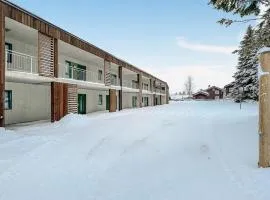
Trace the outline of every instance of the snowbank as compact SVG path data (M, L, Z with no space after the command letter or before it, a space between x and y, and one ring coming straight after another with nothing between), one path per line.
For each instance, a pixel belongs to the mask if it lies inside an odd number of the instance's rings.
M225 101L206 101L202 102L192 101L182 101L168 105L124 111L114 114L108 113L95 118L72 114L67 116L60 121L40 130L36 135L26 135L19 130L14 135L24 136L0 144L0 200L34 199L45 200L52 199L79 200L139 200L146 200L150 199L161 200L167 199L214 200L220 199L227 200L270 200L270 170L257 169L258 153L258 136L257 132L258 118L258 107L256 103L243 103L241 111L238 104Z
M88 125L88 124L90 121L89 117L85 116L87 115L73 114L69 114L67 115L60 120L60 121L55 123L56 126L60 126L68 128L72 128L77 127Z

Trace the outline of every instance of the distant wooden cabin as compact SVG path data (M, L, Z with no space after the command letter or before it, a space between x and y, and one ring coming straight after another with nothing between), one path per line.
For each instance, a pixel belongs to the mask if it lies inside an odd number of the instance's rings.
M198 93L193 94L193 98L197 100L206 100L210 97L209 96L208 92L202 90L200 91L196 92Z
M208 89L204 90L209 94L208 99L216 100L221 99L223 99L223 89L220 88L215 86L209 86Z
M193 98L199 100L199 99L204 100L216 100L223 99L223 89L220 88L215 86L207 86L209 87L205 90L201 90L194 94L193 93Z

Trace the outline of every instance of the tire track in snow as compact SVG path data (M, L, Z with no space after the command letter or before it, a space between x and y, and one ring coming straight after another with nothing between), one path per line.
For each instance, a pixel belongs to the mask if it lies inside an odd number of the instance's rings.
M95 146L93 146L88 152L86 158L88 160L93 156L98 149L102 147L105 142L109 140L108 136L103 137Z
M246 189L246 185L244 181L238 176L236 171L231 168L228 162L228 161L225 160L221 150L219 141L216 135L216 131L215 130L217 123L213 123L213 121L218 121L213 117L212 116L210 121L209 119L209 126L210 130L209 131L211 135L213 142L213 146L216 150L215 152L223 170L228 176L229 180L235 185L242 191L244 195L248 196L255 200L262 199L262 192L261 192L253 186L253 191L250 191ZM255 181L251 178L248 178L250 182L251 181L255 186L257 183L257 181ZM243 168L245 167L243 166L242 166Z

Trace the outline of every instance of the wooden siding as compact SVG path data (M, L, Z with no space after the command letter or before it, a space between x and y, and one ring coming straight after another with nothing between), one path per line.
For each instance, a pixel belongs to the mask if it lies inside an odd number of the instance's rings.
M208 95L200 93L192 96L194 97L192 98L196 99L200 99L204 100L208 99Z
M119 91L119 96L118 94L119 98L119 103L118 107L120 111L121 110L123 109L122 103L123 105L122 101L123 103L123 93L122 89L123 81L123 71L121 65L118 69L118 74L120 82L120 85L121 89Z
M220 99L223 99L223 93L222 89L220 89L216 87L213 86L205 90L209 93L208 99L210 99L214 100L216 96L217 97ZM215 94L215 91L219 91L219 94Z
M68 87L68 113L78 113L78 98L77 85L75 85L69 84Z
M138 99L139 105L138 105L141 109L142 105L142 74L141 73L137 75L137 79L139 87L139 92Z
M58 121L67 114L67 100L66 100L68 96L67 95L67 88L66 90L67 84L63 83L53 82L51 84L51 121L53 122Z
M54 46L55 48L54 39L51 37L49 37L41 33L39 33L38 36L38 55L39 61L38 59L39 71L39 75L49 77L53 77L55 76L54 67L55 63L54 58L55 53Z
M117 65L128 69L136 73L142 73L145 77L158 79L157 78L142 70L126 62L99 48L91 44L56 26L48 22L18 6L7 1L1 0L3 3L3 12L5 16L32 28L37 30L43 34L62 41L72 45L90 53L102 58ZM164 81L159 80L162 82Z
M5 20L3 12L3 6L1 2L0 3L0 100L1 98L0 105L0 127L3 127L5 123L4 114L4 98L5 92L4 94L5 88Z
M53 67L54 73L54 77L58 77L58 50L59 52L58 47L58 40L56 39L54 39L54 63Z
M109 90L110 102L110 107L109 111L112 112L116 112L117 108L117 100L116 91L115 89L111 89Z

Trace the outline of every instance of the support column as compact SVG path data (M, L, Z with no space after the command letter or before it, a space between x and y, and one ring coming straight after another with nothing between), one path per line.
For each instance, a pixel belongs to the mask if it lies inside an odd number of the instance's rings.
M169 97L170 99L169 93L169 89L167 85L167 83L165 88L166 90L166 104L169 104Z
M260 58L260 65L263 72L259 80L259 133L259 159L258 166L263 168L270 167L270 73L270 50L265 52L261 53Z
M123 98L122 100L123 96L122 86L123 82L123 73L122 68L123 67L119 66L119 72L118 72L120 83L120 87L121 89L119 91L119 106L118 104L119 111L123 109L122 104Z
M68 88L68 84L55 82L52 82L51 85L51 121L53 122L58 121L67 114L68 110Z
M137 74L137 80L139 87L138 104L138 105L141 109L142 105L142 74L140 73L141 74Z
M117 101L116 90L114 89L110 89L109 91L110 103L110 107L109 112L116 112L117 108Z
M58 68L58 50L59 52L58 47L58 40L56 39L54 39L54 77L58 78L56 77L58 77L58 73L59 69Z
M154 80L153 83L153 94L154 92L153 97L153 105L156 106L156 80Z
M4 111L5 111L4 107L5 89L5 21L4 10L2 2L0 2L0 100L1 98L0 105L0 127L4 127L5 123L4 115L5 115Z

